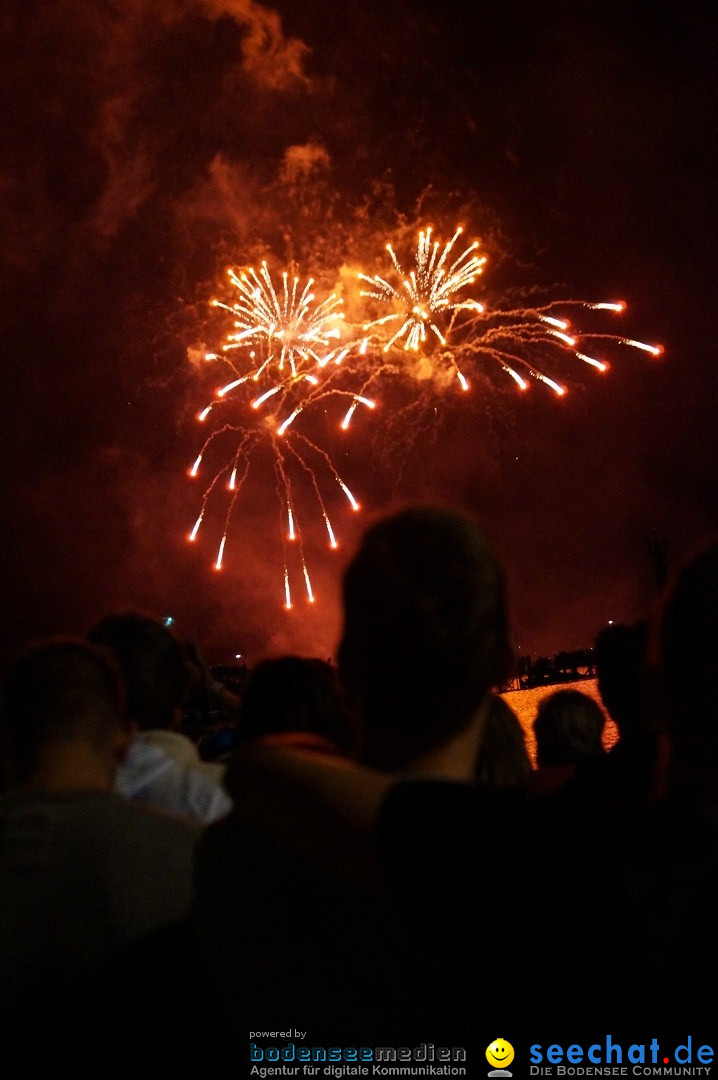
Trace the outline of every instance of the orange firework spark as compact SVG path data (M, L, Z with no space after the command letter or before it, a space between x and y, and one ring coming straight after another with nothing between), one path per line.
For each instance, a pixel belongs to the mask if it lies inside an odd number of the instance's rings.
M302 287L298 277L284 273L277 288L265 263L259 269L229 270L229 280L236 294L232 302L211 301L232 315L233 325L219 352L205 353L205 360L227 365L232 377L216 389L214 399L196 415L203 424L217 411L226 421L212 430L188 472L197 477L210 450L216 464L214 443L225 445L225 457L218 469L213 464L198 516L187 539L195 542L212 495L225 481L229 499L214 567L222 570L231 517L254 455L261 446L270 447L281 514L284 557L283 592L286 609L293 608L287 544L295 547L308 603L316 601L305 558L296 497L303 483L323 521L331 550L338 546L327 508L327 491L335 482L354 511L361 509L327 453L294 425L302 413L330 397L346 398L348 406L338 426L345 432L359 406L373 412L378 402L367 394L389 374L432 381L436 388L455 378L464 392L488 360L525 392L534 379L563 397L567 386L544 371L568 356L604 373L610 365L594 348L626 346L659 356L663 348L618 335L576 331L564 313L567 308L623 314L627 305L622 301L559 301L521 308L492 307L470 295L487 262L476 240L456 255L461 226L445 244L432 239L432 227L421 229L411 272L405 273L391 243L386 244L398 282L362 273L358 277L369 286L360 295L391 310L349 329L336 292L317 302L310 277Z
M582 333L572 329L568 319L558 317L556 311L570 306L621 313L627 308L624 302L556 301L544 306L512 309L489 309L486 304L462 294L483 272L488 257L478 254L479 244L476 240L454 259L452 252L463 228L459 227L442 249L440 242L431 240L431 227L420 230L414 269L406 275L390 243L385 246L401 280L397 287L381 276L358 275L372 286L360 294L392 308L390 313L362 324L368 335L361 343L360 354L366 353L371 345L380 347L385 354L398 349L431 357L431 371L437 375L446 368L453 372L463 392L471 389L464 368L486 359L495 363L524 391L531 379L541 382L563 397L567 387L542 371L543 364L565 352L601 372L608 370L608 363L583 351L583 341L599 340L632 347L659 356L663 348L611 334Z
M214 300L213 306L225 308L235 317L235 332L229 334L223 348L224 353L243 348L247 343L266 342L267 356L255 377L273 362L280 373L289 370L293 378L308 367L329 362L326 348L332 341L341 338L337 323L345 318L339 309L342 302L334 293L314 306L313 279L309 278L303 288L299 290L299 278L294 276L290 282L287 271L282 274L282 287L277 291L264 261L258 273L253 267L240 271L228 269L229 279L239 296L231 305Z
M463 230L459 226L439 256L440 243L431 243L432 228L420 231L414 269L406 276L390 243L386 245L396 271L402 279L403 292L398 290L383 278L377 275L370 277L360 273L360 279L370 284L373 290L363 290L361 295L391 303L397 302L401 310L365 324L364 330L379 326L389 326L398 320L401 324L384 346L384 352L403 339L405 349L416 351L427 339L429 329L442 345L447 343L436 321L448 312L469 311L483 311L483 306L475 300L460 300L457 295L460 290L469 285L482 273L486 257L474 255L479 242L472 244L451 263L450 258L453 247Z
M307 407L331 394L351 398L350 412L358 404L355 394L332 385L339 367L355 343L340 346L342 318L340 298L333 294L316 304L311 277L301 289L298 278L282 274L282 286L276 290L265 262L259 270L229 271L229 278L239 297L232 303L212 300L212 306L232 313L234 324L219 352L205 353L205 360L225 364L233 376L215 390L215 399L197 414L197 421L204 424L217 409L230 412L230 419L210 432L188 473L193 478L199 476L205 457L211 453L213 462L210 481L204 491L200 512L187 539L196 541L211 497L224 481L230 495L214 568L223 569L227 537L237 498L248 475L253 455L263 444L271 449L282 518L282 538L285 555L283 584L286 609L293 608L286 542L296 544L308 603L316 601L305 558L300 525L293 492L297 474L307 477L325 526L331 549L338 547L317 470L334 480L354 511L361 508L324 450L290 426ZM231 447L231 452L216 469L215 444Z

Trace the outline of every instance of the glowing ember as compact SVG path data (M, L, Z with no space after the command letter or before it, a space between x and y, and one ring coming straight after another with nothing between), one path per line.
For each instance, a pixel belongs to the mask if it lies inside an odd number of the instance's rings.
M414 269L407 276L391 244L386 245L399 281L395 284L378 275L359 274L360 279L372 286L360 295L393 308L391 313L362 324L365 337L358 352L363 355L371 344L380 347L385 354L397 350L421 354L429 365L429 371L438 377L448 369L466 392L471 387L465 371L485 360L494 363L524 391L532 380L542 383L562 397L568 388L543 370L545 363L560 361L564 353L604 373L609 364L582 351L579 343L597 339L646 351L655 356L661 355L662 348L617 335L584 333L572 327L569 319L554 310L569 307L623 314L627 305L622 301L558 301L539 307L490 309L484 302L458 294L470 287L483 272L488 258L479 254L477 240L452 261L454 245L462 232L460 226L443 249L438 241L431 242L431 227L420 231ZM413 369L404 367L404 371L426 380L427 364Z
M482 305L476 301L459 299L458 292L473 282L482 273L486 257L474 254L479 245L476 241L451 263L450 256L454 245L463 230L460 226L439 256L440 243L431 241L431 226L420 233L414 269L406 276L390 243L386 245L395 269L401 280L401 287L397 289L382 277L360 274L360 278L372 286L371 290L364 290L360 294L400 308L396 312L365 324L364 330L401 323L383 347L386 352L396 343L403 341L404 349L417 351L426 341L430 330L442 345L447 344L438 324L447 314L462 311L483 311Z
M273 365L279 373L295 376L304 368L326 361L325 351L332 341L338 340L341 334L337 324L344 318L340 308L342 301L334 293L318 304L314 304L313 279L309 278L300 291L298 277L289 278L287 271L282 274L282 285L277 291L265 261L258 272L253 268L240 271L229 269L228 275L238 294L237 300L229 305L213 300L213 306L227 309L234 317L234 332L228 334L223 349L224 354L250 345L265 345L267 354L263 364L251 375L255 380L267 366Z
M542 306L493 307L470 295L487 262L476 240L456 255L461 226L442 247L429 226L420 231L412 269L406 274L392 244L386 244L396 278L358 274L367 287L359 295L389 312L362 322L341 342L346 321L336 292L316 303L312 277L301 287L299 277L284 272L277 288L265 263L257 270L228 271L237 298L232 303L212 302L232 315L233 327L219 352L205 352L205 360L228 366L231 378L215 389L213 401L196 414L200 423L223 417L204 442L188 473L196 478L210 456L214 473L204 492L200 512L187 539L194 542L205 519L208 502L220 480L230 496L214 568L222 569L233 508L249 473L253 454L269 448L283 523L280 532L284 553L284 607L292 610L290 562L302 574L308 604L315 600L303 547L296 500L303 516L307 492L323 520L331 550L339 547L325 503L327 478L335 480L354 512L361 508L325 450L305 436L303 415L330 399L348 399L339 428L346 433L358 408L372 412L382 403L376 397L386 374L398 375L411 387L418 380L436 393L451 383L466 393L487 383L482 371L488 363L511 379L522 392L538 381L562 398L568 390L554 368L576 360L604 374L610 367L595 346L630 347L659 357L663 348L622 336L577 329L567 316L566 309L624 314L625 301L553 301ZM218 466L215 457L220 443L231 451Z
M286 526L281 529L282 544L289 540L295 547L297 564L304 580L308 604L316 602L302 545L302 533L294 500L308 483L327 532L331 550L339 547L322 493L323 473L339 484L354 510L359 506L340 477L328 455L294 427L299 415L308 407L331 396L350 397L354 408L359 404L373 410L375 402L333 385L340 363L351 353L355 343L341 344L341 301L334 293L316 304L311 277L301 289L298 277L283 273L281 286L276 289L265 263L259 270L228 271L239 298L232 304L215 301L211 305L229 312L235 324L220 352L205 353L205 359L228 366L233 377L215 390L214 400L197 414L198 422L224 418L207 437L188 474L196 478L208 463L213 471L204 493L200 513L188 538L196 539L215 488L228 490L230 497L214 568L219 571L225 565L227 538L236 501L247 478L253 457L269 451L274 468L275 488ZM284 607L292 609L290 561L284 552ZM223 446L225 457L217 458Z

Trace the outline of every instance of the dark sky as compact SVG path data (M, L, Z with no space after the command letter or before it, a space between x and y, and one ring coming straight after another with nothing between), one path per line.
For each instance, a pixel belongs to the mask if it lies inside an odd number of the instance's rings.
M390 228L431 220L444 237L460 219L490 252L485 284L493 298L536 287L546 298L626 299L628 313L599 327L666 346L659 361L625 348L613 352L611 371L561 370L571 390L561 401L535 384L528 396L479 378L470 404L439 394L421 421L410 413L389 431L382 420L365 444L326 445L370 516L405 500L440 498L474 511L505 562L517 643L532 654L588 645L604 621L640 617L653 602L652 566L645 543L654 529L666 536L672 565L718 528L714 289L717 276L716 16L711 3L443 2L305 0L264 6L251 0L13 0L2 7L0 174L2 365L3 657L38 633L82 630L107 609L130 606L177 617L181 633L203 642L211 660L278 649L332 653L338 626L336 592L340 569L366 518L331 505L344 544L337 556L324 553L321 529L308 521L305 542L319 603L283 612L277 503L271 466L259 460L229 536L226 570L211 571L223 507L210 511L209 540L186 544L201 492L185 475L200 445L193 416L213 385L187 352L217 342L225 330L207 304L227 268L266 256L279 268L291 262L332 286L342 267L377 251Z

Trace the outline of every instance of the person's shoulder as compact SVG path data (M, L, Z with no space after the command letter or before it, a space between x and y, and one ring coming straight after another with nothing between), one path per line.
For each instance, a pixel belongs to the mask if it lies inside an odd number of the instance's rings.
M161 844L178 843L185 845L192 845L198 840L203 824L182 813L158 807L130 802L120 795L111 793L103 803L101 812L106 827L113 827L119 833L125 836L128 843L138 840L147 843L154 841Z
M106 812L108 806L115 798L105 791L13 791L4 793L0 798L0 818L6 821L16 821L33 822L38 828L44 823L59 823L71 829L73 823L94 822Z
M107 812L124 816L129 823L133 822L139 827L150 827L154 824L159 828L173 828L179 831L198 831L202 825L183 813L174 810L128 800L118 793L112 792L106 802Z

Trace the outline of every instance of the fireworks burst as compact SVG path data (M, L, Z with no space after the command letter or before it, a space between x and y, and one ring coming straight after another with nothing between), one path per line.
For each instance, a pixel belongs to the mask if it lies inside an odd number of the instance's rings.
M426 362L412 370L425 380L427 373L440 379L447 369L455 376L463 392L470 389L469 369L475 373L483 360L496 364L522 390L527 390L531 379L543 383L561 397L566 393L566 386L542 370L546 364L554 364L567 354L603 373L610 367L606 360L586 353L587 342L599 342L632 347L659 356L663 348L617 335L576 331L560 310L576 306L585 310L623 313L627 305L622 301L595 302L570 300L556 301L543 306L511 309L491 308L477 299L458 295L482 275L488 257L478 254L479 244L476 240L452 261L454 247L463 230L459 226L442 251L440 242L431 240L431 227L420 231L414 269L406 276L390 242L386 246L401 282L397 288L379 275L371 277L360 272L359 279L372 285L360 295L392 307L392 312L362 325L368 335L361 344L364 352L372 346L381 348L383 354L401 352L420 353Z
M334 355L328 348L331 342L340 338L341 331L338 325L345 317L340 310L342 300L333 293L319 304L314 304L313 279L309 278L300 292L297 275L290 280L287 271L282 274L282 287L277 291L265 261L258 272L252 267L239 272L229 268L228 275L239 296L231 305L214 299L212 306L227 310L234 318L234 332L228 334L222 351L225 355L250 345L266 345L266 355L261 366L248 375L256 380L273 364L281 376L295 378L316 365L324 366Z
M486 257L474 255L479 243L474 241L455 261L450 262L451 252L463 229L459 226L439 256L440 243L431 241L432 228L428 228L420 233L414 269L406 276L391 244L385 245L396 271L401 278L402 292L378 275L370 277L362 273L358 277L372 286L372 290L362 290L361 295L398 306L400 310L365 324L363 329L370 330L376 327L390 327L398 320L401 324L384 346L385 353L396 343L403 341L404 350L417 350L426 343L429 330L443 346L447 342L438 324L447 314L462 311L483 311L483 306L475 300L460 300L457 295L461 289L473 283L482 272Z
M367 393L387 375L396 374L416 387L416 379L435 390L455 380L467 392L489 362L524 392L534 379L563 397L567 389L554 369L569 357L603 373L610 367L603 353L622 345L658 356L663 348L619 335L577 331L566 316L566 308L620 315L626 310L625 302L567 300L520 308L494 307L469 295L487 262L476 240L456 255L461 226L442 247L428 226L420 231L414 268L406 275L391 243L386 244L398 282L360 272L359 279L369 285L359 295L392 310L358 325L352 335L341 309L342 301L334 292L317 303L310 277L303 286L285 271L277 289L265 262L258 270L228 271L236 296L232 302L212 301L213 306L230 312L234 323L219 352L205 353L205 360L227 366L232 377L215 390L214 399L197 414L198 422L222 418L207 437L188 474L195 478L208 467L210 478L203 495L200 512L187 539L196 541L210 502L223 487L227 490L225 518L214 566L223 569L227 536L237 500L254 458L268 448L280 511L283 554L283 595L286 609L293 608L290 567L300 576L308 603L316 601L304 552L298 504L308 497L326 532L330 549L339 547L326 505L337 486L353 511L360 507L327 453L294 424L299 416L320 402L338 398L347 404L337 428L346 431L358 407L373 412L378 402ZM298 553L292 561L290 546Z
M270 452L281 516L281 532L284 557L283 589L286 609L293 608L287 543L295 546L308 603L316 601L305 556L295 492L300 487L310 488L332 549L339 547L328 511L327 479L338 486L353 511L361 507L335 468L328 454L302 433L291 428L302 411L330 395L351 398L348 416L358 404L355 394L334 385L339 367L355 343L341 345L342 301L334 293L316 304L311 277L300 290L299 279L284 272L280 289L276 289L265 262L259 270L227 271L238 296L233 304L214 300L211 306L229 311L235 322L219 352L205 353L205 361L220 363L231 371L231 378L215 389L214 399L197 414L197 422L204 423L220 409L228 419L210 433L188 472L193 479L201 474L210 460L210 479L204 491L200 511L187 540L196 541L211 499L224 487L228 493L227 510L213 568L223 570L227 538L238 497L248 477L252 460L262 447ZM374 408L374 403L362 398L364 403Z

